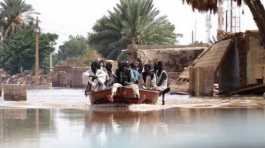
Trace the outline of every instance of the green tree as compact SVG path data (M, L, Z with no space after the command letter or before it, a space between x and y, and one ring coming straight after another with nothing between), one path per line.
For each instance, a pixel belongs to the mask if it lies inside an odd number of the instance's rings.
M261 38L262 36L263 45L265 48L265 10L261 0L232 0L235 1L236 1L239 6L240 6L243 1L245 2L245 3L249 8L252 14L258 28L260 32ZM182 0L192 6L194 10L195 9L201 11L208 11L217 12L218 7L218 3L222 3L224 1L222 0Z
M0 2L0 25L1 23L0 30L2 35L4 39L8 37L10 35L18 30L27 23L28 20L32 20L32 18L30 14L33 13L33 9L31 5L27 4L24 0L2 0L4 1Z
M3 44L0 47L0 67L3 68L9 72L9 73L14 74L20 72L20 70L31 70L34 68L35 54L35 34L32 26L24 26L24 27L4 40ZM58 37L56 34L46 33L42 33L40 36L40 67L46 71L48 67L47 62L47 58L55 49L54 47L56 43L55 41L56 41Z
M128 44L174 44L176 41L176 35L174 32L175 28L174 25L169 22L166 16L159 16L159 10L154 7L153 0L120 0L120 3L116 5L113 11L109 11L109 15L103 17L97 21L93 28L93 33L89 33L89 41L90 45L96 49L105 56L109 58L116 58L119 54L121 49L127 48Z
M59 48L58 54L57 54L59 62L60 61L62 61L73 58L77 58L83 55L89 48L86 37L81 36L70 36L68 41L64 42Z

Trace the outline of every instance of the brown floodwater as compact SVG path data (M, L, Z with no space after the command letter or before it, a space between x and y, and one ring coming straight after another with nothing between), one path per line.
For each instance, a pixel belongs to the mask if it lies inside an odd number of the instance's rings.
M0 148L47 148L52 147L73 148L143 148L174 148L178 147L183 148L240 148L265 148L265 111L262 109L187 109L173 108L165 110L142 112L136 112L130 111L126 108L121 107L110 111L104 111L101 109L85 110L72 110L66 109L62 110L32 109L12 109L4 108L0 109Z
M0 107L5 107L28 108L44 108L49 109L53 108L59 109L57 108L64 109L76 109L89 110L91 106L88 98L84 97L84 89L37 89L35 90L28 90L27 95L27 101L23 102L5 102L0 96ZM130 106L131 110L138 111L145 111L166 109L179 107L180 108L257 108L265 108L265 101L263 97L250 96L240 97L231 97L221 98L219 97L195 98L185 95L166 95L166 105L164 106L161 105L161 98L156 105L136 105Z
M264 99L253 97L226 98L222 99L214 98L191 98L187 96L167 96L167 106L155 105L108 106L90 106L87 98L83 97L83 90L59 89L53 90L30 90L28 93L28 102L8 102L0 101L0 148L47 148L51 147L70 148L167 148L265 148L265 118Z

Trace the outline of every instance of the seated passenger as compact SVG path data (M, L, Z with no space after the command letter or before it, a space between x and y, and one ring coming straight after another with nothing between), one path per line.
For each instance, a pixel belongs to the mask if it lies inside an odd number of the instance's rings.
M96 91L105 89L105 83L107 76L107 75L104 71L100 69L100 65L95 61L91 63L91 69L83 73L82 78L83 84L85 84L86 82L87 86L85 91L85 95L88 95L88 92L92 91Z
M133 63L130 64L130 68L132 79L132 81L136 84L138 84L141 78L141 75L137 69L136 65Z
M167 73L164 69L163 63L160 61L156 64L155 68L156 80L156 84L155 88L156 90L163 91L167 89L168 87L168 75Z
M144 83L143 86L144 89L154 89L156 86L156 78L155 74L152 70L152 66L150 64L146 64L145 66L144 64L144 70L142 74L143 82Z
M107 76L106 86L107 88L111 88L114 82L115 78L115 76L112 71L112 65L109 61L107 64L106 62L106 68L105 66L107 73L108 78Z
M106 67L105 62L104 60L101 60L97 63L99 63L100 69L106 71Z
M96 77L97 85L98 83L97 91L106 89L106 85L105 85L108 78L108 75L106 71L105 70L104 66L103 66L99 64L98 65L97 71L96 74L97 79Z
M141 74L143 71L143 65L140 59L136 59L135 64L137 71Z
M115 83L113 84L112 91L110 98L110 101L113 101L113 98L116 94L119 87L121 87L125 86L133 89L133 91L134 95L138 98L140 98L139 88L138 85L134 84L133 79L132 81L131 71L130 71L128 63L119 63L118 68L116 71L115 75L116 75Z

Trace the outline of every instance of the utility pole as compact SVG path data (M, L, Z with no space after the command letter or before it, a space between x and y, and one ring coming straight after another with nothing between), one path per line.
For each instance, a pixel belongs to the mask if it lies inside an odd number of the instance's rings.
M50 72L54 71L53 70L53 53L50 53Z
M39 20L37 16L36 20L35 33L35 76L38 77L39 73L39 43L40 33Z

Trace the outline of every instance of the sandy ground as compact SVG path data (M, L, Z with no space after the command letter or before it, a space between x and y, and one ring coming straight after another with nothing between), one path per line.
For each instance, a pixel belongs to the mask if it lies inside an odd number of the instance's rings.
M75 109L80 110L103 109L111 109L115 108L120 107L124 108L125 107L133 111L145 111L160 110L172 108L210 108L208 109L215 108L251 108L255 109L260 108L265 108L265 99L262 97L238 97L222 98L218 97L212 98L196 98L188 96L178 95L170 95L166 96L166 105L161 105L161 101L160 99L156 105L151 105L141 104L125 106L123 105L90 105L89 98L83 97L83 90L75 90L57 89L53 90L30 90L28 93L28 100L19 102L5 101L0 97L0 108L26 108L61 109Z

